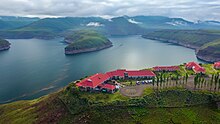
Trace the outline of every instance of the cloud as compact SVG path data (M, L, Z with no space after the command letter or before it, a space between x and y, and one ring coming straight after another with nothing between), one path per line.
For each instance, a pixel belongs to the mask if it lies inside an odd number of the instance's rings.
M71 16L99 16L108 17L126 15L132 16L137 15L158 15L174 17L180 17L185 18L191 20L220 20L220 0L180 0L176 1L172 0L117 0L60 0L6 0L0 0L1 4L0 5L0 15L26 16L50 17Z

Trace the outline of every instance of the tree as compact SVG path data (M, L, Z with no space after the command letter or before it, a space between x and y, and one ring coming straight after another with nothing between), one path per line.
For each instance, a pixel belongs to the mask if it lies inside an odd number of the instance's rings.
M187 72L185 76L186 80L186 84L188 81L189 76Z
M219 78L218 85L218 90L220 90L220 80Z
M155 81L155 76L152 80L152 83L154 89Z
M217 90L217 86L219 78L219 73L217 73L214 77L214 83L215 87L214 90L216 91Z
M159 77L157 75L156 79L157 77L157 83L156 81L157 88L158 90L159 82Z
M210 91L211 91L213 83L214 78L214 74L213 73L210 81Z
M194 88L195 90L198 83L198 76L197 74L194 78Z
M207 86L207 81L205 79L204 84L204 88L208 87Z

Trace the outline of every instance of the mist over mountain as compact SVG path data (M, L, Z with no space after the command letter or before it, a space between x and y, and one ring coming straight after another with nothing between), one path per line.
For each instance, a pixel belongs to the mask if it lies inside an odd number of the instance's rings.
M69 32L76 30L85 29L92 29L107 35L141 35L153 30L170 29L220 29L220 22L216 21L203 21L193 22L180 18L173 18L162 16L123 16L107 19L99 17L72 17L50 18L42 18L44 19L36 18L21 17L5 16L0 16L0 37L7 38L34 38L32 37L39 38L53 38L56 32L56 36L62 36Z

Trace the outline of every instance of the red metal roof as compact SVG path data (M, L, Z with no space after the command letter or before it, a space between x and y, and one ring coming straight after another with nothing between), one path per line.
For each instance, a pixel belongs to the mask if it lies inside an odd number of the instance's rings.
M200 66L198 63L194 62L190 62L185 65L187 68L193 68L193 66Z
M153 76L151 77L156 76L152 71L148 70L139 70L137 71L133 70L129 70L131 71L126 71L128 74L128 76Z
M110 78L109 75L100 73L94 75L84 79L80 82L75 85L80 86L81 86L94 88L101 84L102 83Z
M200 66L201 67L197 66L194 66L193 69L196 73L205 73L205 69L204 68Z
M114 90L116 87L114 85L108 84L100 84L102 85L98 85L102 88L109 89L110 90Z
M75 85L79 86L88 87L94 88L98 86L99 84L99 86L104 82L108 80L110 78L114 76L117 76L124 77L124 73L128 73L128 76L156 76L152 71L148 70L142 70L134 71L136 70L131 71L121 70L118 70L114 71L108 72L105 74L99 73L84 79L80 82ZM111 86L110 86L106 84L106 85L103 86L107 88L109 89L109 88L111 89L115 87Z
M124 77L124 73L127 71L124 69L120 69L113 71L105 73L111 77L115 76Z
M220 66L220 62L215 62L214 65L215 68L219 68Z
M107 74L111 77L115 76L124 77L124 73L128 73L128 76L156 76L152 71L148 70L128 70L122 69L124 70L118 70L105 73Z
M152 68L156 71L166 70L165 71L175 70L176 71L180 69L179 66L157 66Z
M194 69L192 70L196 73L205 73L205 68L201 67L198 63L194 62L190 62L185 65L187 67L185 68L189 68Z

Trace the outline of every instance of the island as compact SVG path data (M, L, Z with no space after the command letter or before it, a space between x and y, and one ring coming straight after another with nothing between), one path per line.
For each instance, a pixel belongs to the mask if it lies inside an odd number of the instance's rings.
M11 44L6 40L2 39L0 39L0 51L8 50L9 49Z
M148 33L144 35L142 35L142 37L147 39L158 40L164 42L172 43L186 47L194 49L197 57L198 58L204 61L211 62L220 61L220 31L214 30L158 30L160 31L156 31Z
M81 53L90 52L96 51L108 48L113 46L111 41L103 35L98 33L99 32L88 30L79 30L81 31L76 31L72 34L65 37L64 41L69 44L65 49L65 54L68 55L72 55Z
M219 76L220 70L220 61L213 64L203 64L194 62L190 62L179 65L169 66L157 66L140 70L132 70L120 69L103 73L100 73L85 77L79 80L70 82L67 86L54 93L32 100L24 100L0 105L0 123L20 123L24 124L37 123L68 123L93 124L97 123L106 124L106 123L113 124L117 123L122 124L141 124L150 123L154 124L163 123L219 123L220 119L220 80Z

